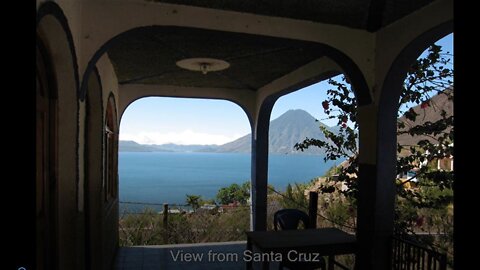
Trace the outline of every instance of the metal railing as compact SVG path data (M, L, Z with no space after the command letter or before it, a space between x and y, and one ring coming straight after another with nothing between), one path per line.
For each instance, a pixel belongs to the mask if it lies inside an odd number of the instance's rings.
M443 254L423 246L410 240L404 239L398 236L394 236L392 246L393 255L392 258L392 270L399 270L446 270L447 268L447 258L446 254Z

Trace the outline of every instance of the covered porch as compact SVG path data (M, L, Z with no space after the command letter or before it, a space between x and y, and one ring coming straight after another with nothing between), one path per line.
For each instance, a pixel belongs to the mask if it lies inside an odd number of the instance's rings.
M358 105L359 141L359 186L357 232L358 250L356 258L358 269L375 270L391 269L396 167L396 115L403 81L410 64L432 43L453 31L453 0L403 1L383 0L341 1L320 1L316 4L279 4L275 1L265 1L261 6L255 1L219 1L209 4L205 1L153 1L129 0L125 1L37 1L37 93L47 109L41 115L46 119L41 143L46 145L37 156L38 164L45 164L45 176L37 179L47 191L37 189L47 210L37 217L37 230L43 237L37 237L37 269L110 269L115 261L115 269L168 269L172 267L168 252L180 249L201 251L226 248L236 254L244 248L244 243L227 243L206 245L118 248L118 131L121 117L127 106L139 98L152 96L221 99L229 100L242 107L249 119L252 131L251 168L251 231L264 231L267 227L268 136L271 109L280 96L342 73L349 78ZM209 269L244 268L244 261L209 265ZM184 269L202 269L202 265L189 265Z

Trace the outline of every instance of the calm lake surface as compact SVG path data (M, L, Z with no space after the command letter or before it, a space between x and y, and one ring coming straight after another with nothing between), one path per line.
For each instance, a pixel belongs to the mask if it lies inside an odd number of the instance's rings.
M236 153L187 153L141 152L119 152L119 193L121 202L129 202L185 204L185 194L201 195L205 199L215 198L217 191L222 187L226 187L233 183L242 183L251 179L251 155ZM339 163L338 161L325 163L321 155L270 155L269 162L269 184L273 185L278 191L284 191L288 183L303 183L308 182L313 178L323 175L331 166ZM130 209L139 207L128 205ZM121 210L125 204L121 204Z

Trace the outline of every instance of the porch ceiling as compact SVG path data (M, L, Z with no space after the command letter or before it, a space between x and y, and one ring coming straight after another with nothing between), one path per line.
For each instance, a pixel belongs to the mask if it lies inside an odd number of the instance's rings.
M120 84L149 84L168 85L188 87L207 87L256 90L277 78L289 73L306 64L323 56L321 47L317 43L237 33L178 27L152 27L137 30L119 38L107 52L116 72ZM182 59L198 57L205 58L215 58L227 61L231 66L226 70L204 74L179 68L175 63Z
M227 0L219 1L197 0L153 0L153 2L160 2L195 6L265 15L279 17L283 17L339 25L360 29L370 29L374 31L395 21L436 0L281 0ZM377 21L380 19L379 23L375 25L370 25L372 21Z
M107 51L120 84L135 84L164 85L186 87L206 87L228 89L247 89L255 91L273 81L323 56L321 45L311 42L255 35L243 33L225 32L195 28L168 26L152 26L133 31L119 37ZM223 10L236 11L277 17L292 18L367 30L373 32L407 15L436 0L318 0L314 1L286 0L242 0L209 1L199 0L149 0L149 2L161 2ZM225 70L206 74L185 70L176 66L176 62L188 58L214 58L227 61L231 67Z

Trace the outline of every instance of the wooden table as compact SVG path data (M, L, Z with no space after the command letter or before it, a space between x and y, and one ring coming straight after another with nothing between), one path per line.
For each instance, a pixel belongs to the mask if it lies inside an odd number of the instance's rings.
M253 244L261 253L270 253L281 254L284 259L290 251L295 256L298 254L309 254L313 256L317 254L321 256L329 256L328 265L328 269L333 269L334 255L353 254L357 251L356 237L336 228L321 228L317 229L294 230L274 231L259 231L247 232L247 252L253 254ZM246 269L252 269L253 265L252 260L246 260ZM263 270L268 269L269 264L268 260L263 260Z

